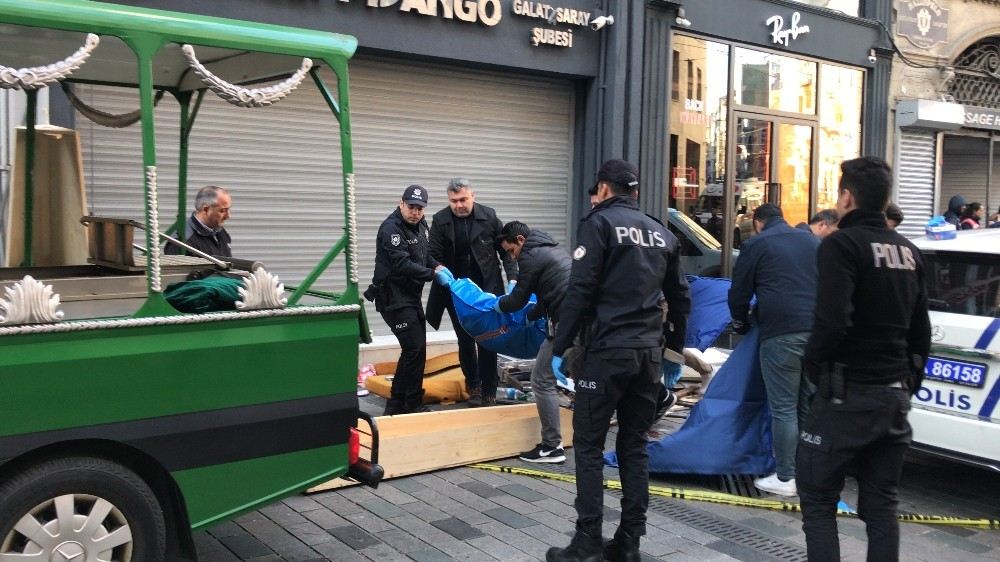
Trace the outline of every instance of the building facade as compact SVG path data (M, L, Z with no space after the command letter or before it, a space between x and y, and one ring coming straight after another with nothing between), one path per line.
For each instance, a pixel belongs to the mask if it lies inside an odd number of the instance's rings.
M1000 136L1000 2L993 0L896 0L895 5L894 36L901 55L894 64L890 103L895 110L890 116L890 125L895 132L889 146L897 161L897 197L906 215L903 232L912 236L923 234L923 224L933 215L943 215L952 196L961 195L968 202L978 202L987 209L987 221L1000 204L1000 162L997 140Z
M664 219L674 209L708 228L722 247L714 274L727 274L732 251L748 234L748 214L763 201L779 202L792 224L835 202L839 161L863 154L887 154L887 101L893 52L878 21L890 22L891 0L351 0L118 0L125 4L326 30L357 35L361 46L350 70L362 275L373 268L375 231L406 185L419 182L431 191L431 212L446 205L445 184L457 175L471 180L479 202L494 207L502 220L521 220L570 243L576 222L589 208L587 193L600 162L620 156L640 164L640 204L647 213ZM273 107L254 116L207 96L190 138L189 185L228 185L235 199L229 228L235 255L259 259L293 285L326 249L317 234L344 227L321 181L339 170L323 155L331 142L324 101L310 84ZM53 102L54 122L80 130L90 213L123 217L140 215L138 130L107 130ZM77 85L75 94L90 106L110 114L124 113L137 108L136 94L98 85ZM157 134L174 139L179 133L179 109L167 95L156 110ZM159 153L161 183L167 186L176 173L176 154ZM178 205L164 188L160 209ZM238 170L231 167L236 154L247 164Z
M659 191L658 212L679 212L702 224L722 245L719 270L724 274L731 268L731 249L753 234L750 217L755 207L766 201L780 205L789 224L804 222L818 210L835 206L840 161L865 154L884 155L886 136L886 93L890 77L892 53L878 19L887 17L887 2L848 0L774 1L752 0L705 0L647 7L645 47L647 61L644 132L643 169L659 174L651 188ZM652 69L656 67L670 69L664 74Z

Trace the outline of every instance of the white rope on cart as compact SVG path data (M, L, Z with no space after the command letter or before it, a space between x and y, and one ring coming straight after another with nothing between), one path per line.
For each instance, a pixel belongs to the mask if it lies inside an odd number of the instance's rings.
M64 79L81 66L89 57L100 41L99 35L88 33L83 46L68 57L58 62L47 65L15 69L10 67L0 65L0 88L9 89L36 90Z
M187 59L190 67L214 93L224 100L231 104L242 107L255 108L268 106L284 98L298 87L304 79L313 64L312 60L304 57L300 68L285 81L270 86L252 89L239 86L226 81L213 74L197 59L193 45L183 44L182 51Z
M159 317L72 321L55 324L40 324L4 327L0 327L0 336L42 333L61 333L102 329L129 328L168 325L200 324L230 320L276 317L309 316L324 315L360 311L360 305L340 305L336 306L308 306L280 309L257 310L244 312L220 312L191 315Z
M158 218L157 166L147 166L145 170L150 200L149 202L151 235L152 243L149 250L151 275L151 290L158 293L162 291L160 266L161 250L159 245L160 233Z
M356 202L355 199L356 192L355 185L355 177L354 173L348 173L345 178L347 201L348 223L348 235L349 237L348 248L350 260L350 281L355 284L359 283L357 273L359 266L356 240L357 236Z

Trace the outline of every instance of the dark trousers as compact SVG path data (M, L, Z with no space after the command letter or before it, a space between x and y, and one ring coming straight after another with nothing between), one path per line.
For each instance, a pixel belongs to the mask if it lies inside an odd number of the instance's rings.
M392 399L401 400L413 399L418 395L422 396L422 385L426 356L426 329L424 313L420 306L395 309L381 312L382 317L388 325L400 344L401 352L392 381L391 392Z
M446 307L457 337L459 358L467 388L482 387L482 396L494 396L498 385L497 354L480 346L461 326L458 320L453 303L449 301Z
M612 413L617 411L618 427L616 447L623 492L620 528L635 537L644 535L648 502L648 472L647 433L654 420L661 383L660 365L662 352L659 348L617 349L587 350L582 374L575 378L576 395L573 416L573 442L576 466L577 494L575 505L578 517L576 528L592 536L600 536L604 511L603 498L604 462L603 453Z
M848 388L845 399L839 404L818 395L813 400L811 413L800 433L796 464L797 486L801 501L809 562L840 561L840 554L836 510L849 464L856 467L859 487L858 515L866 524L869 562L897 562L899 552L899 526L897 518L897 495L904 454L910 443L912 431L907 420L910 403L909 393L901 388L856 385Z

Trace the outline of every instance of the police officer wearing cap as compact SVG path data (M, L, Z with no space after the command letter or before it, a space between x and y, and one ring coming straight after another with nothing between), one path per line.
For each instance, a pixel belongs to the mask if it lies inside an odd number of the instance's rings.
M911 429L907 419L911 395L919 388L929 350L931 332L925 288L925 265L919 250L905 238L887 227L885 212L891 191L892 174L888 164L879 158L867 157L843 162L837 205L840 229L823 240L818 251L818 284L815 323L805 351L804 366L819 388L805 424L800 430L796 470L809 562L839 561L840 557L836 512L848 466L856 466L859 489L858 513L868 529L868 561L893 562L899 559L899 539L897 491L905 452L911 440Z
M573 417L577 486L575 534L568 548L550 548L545 558L550 562L597 562L605 559L639 561L639 537L645 533L648 486L647 432L653 423L662 386L660 365L664 346L681 354L690 304L689 289L679 263L679 241L658 221L638 210L638 170L625 160L609 160L600 167L597 184L597 203L578 228L569 285L560 310L560 322L553 345L553 369L561 373L564 353L569 365L580 350L573 345L579 333L583 349L582 368L569 368L575 380L576 394ZM603 452L611 417L616 411L619 429L616 444L623 492L621 521L612 541L602 545L603 493ZM668 304L664 323L663 296Z
M384 415L403 414L424 411L422 382L426 355L426 328L421 299L424 284L433 279L446 286L453 278L450 271L430 256L428 238L428 226L424 217L428 196L426 189L418 185L410 185L403 193L398 208L382 222L377 235L376 261L372 284L365 293L366 298L374 300L376 308L399 342L401 351Z

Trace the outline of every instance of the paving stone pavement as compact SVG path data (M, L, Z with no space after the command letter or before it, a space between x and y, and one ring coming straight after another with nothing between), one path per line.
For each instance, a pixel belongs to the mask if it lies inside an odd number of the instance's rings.
M386 481L375 490L357 486L306 496L296 496L194 535L201 562L256 561L367 561L470 562L543 560L548 547L567 545L574 529L574 484L463 467ZM806 561L799 514L653 497L649 512L648 533L641 543L644 562ZM904 468L901 509L913 513L1000 519L1000 475L915 454ZM961 561L1000 561L1000 531L903 523L901 560L918 562ZM843 560L853 562L865 561L865 525L857 519L839 519ZM604 535L611 536L617 522L620 497L607 491ZM689 478L653 479L657 485L714 489L711 480ZM533 465L509 458L499 464L572 474L572 454L564 465ZM682 423L687 409L679 407L655 429L668 434ZM856 487L851 480L842 499L856 506ZM607 479L619 479L616 469L606 469Z

